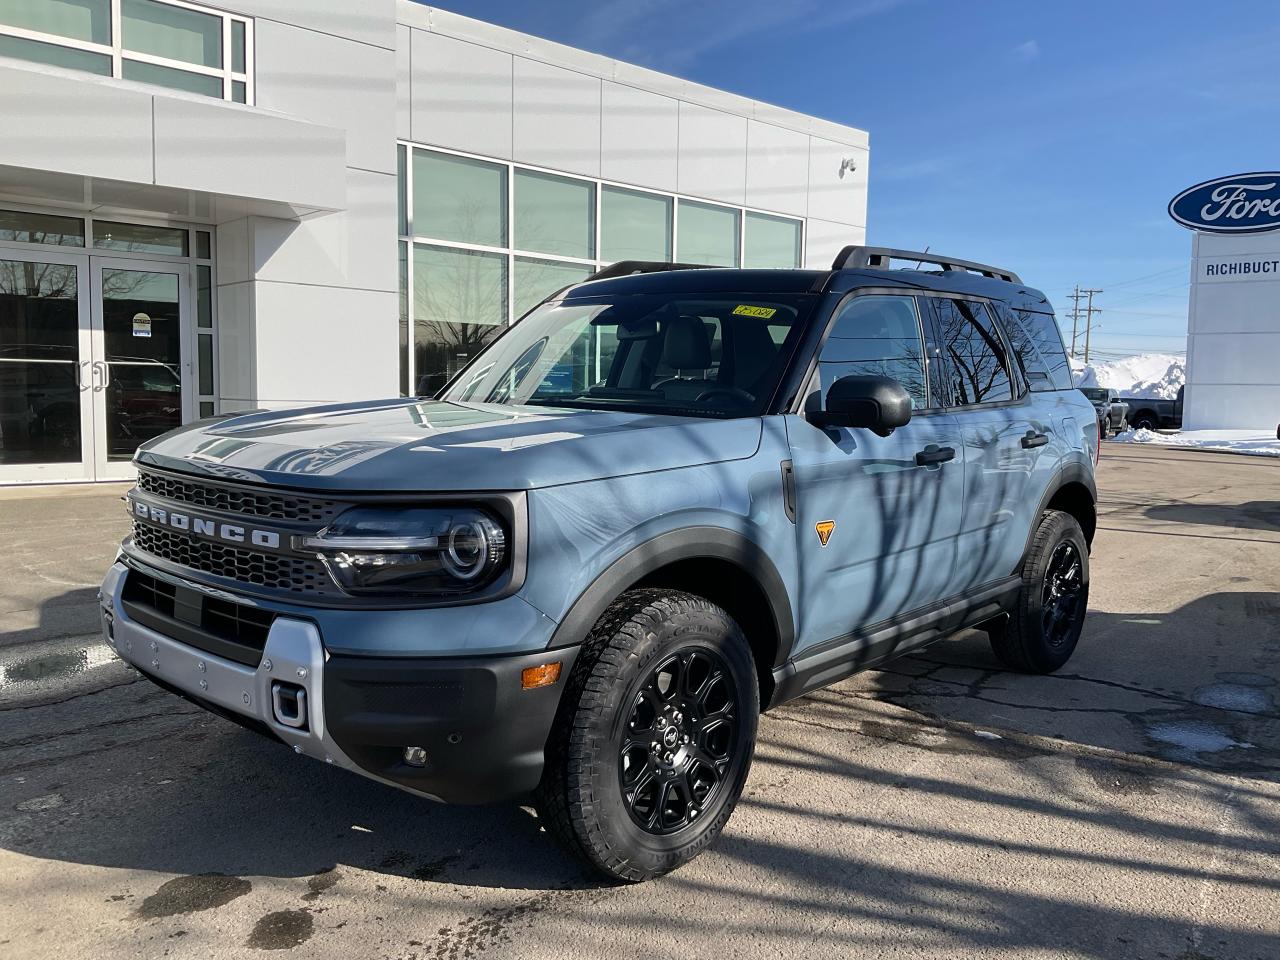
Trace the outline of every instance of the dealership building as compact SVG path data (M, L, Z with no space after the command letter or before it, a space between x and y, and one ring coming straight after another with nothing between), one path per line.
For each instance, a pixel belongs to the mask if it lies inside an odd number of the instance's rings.
M495 334L548 294L620 259L648 259L749 266L826 266L841 245L864 242L869 151L865 132L405 0L2 0L0 9L0 329L0 484L128 478L137 444L190 419L240 410L433 392Z

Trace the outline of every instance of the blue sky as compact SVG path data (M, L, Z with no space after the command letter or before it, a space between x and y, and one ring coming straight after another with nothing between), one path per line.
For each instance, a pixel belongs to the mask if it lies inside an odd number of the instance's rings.
M1280 89L1280 25L1274 1L1217 3L1078 0L1072 4L986 0L963 5L923 0L613 0L587 4L563 0L454 2L447 9L868 130L871 137L869 243L942 252L1010 267L1047 292L1063 318L1073 284L1102 288L1094 349L1120 354L1184 347L1191 234L1168 219L1165 205L1180 189L1219 175L1280 168L1280 124L1275 110Z

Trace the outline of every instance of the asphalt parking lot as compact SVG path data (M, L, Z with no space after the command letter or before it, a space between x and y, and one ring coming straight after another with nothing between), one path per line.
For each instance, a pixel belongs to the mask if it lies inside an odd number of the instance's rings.
M241 957L278 949L309 957L497 960L508 957L1070 957L1276 960L1280 946L1280 463L1261 458L1106 445L1100 470L1101 514L1092 567L1091 612L1077 656L1055 677L1001 674L981 633L969 632L766 715L746 796L718 845L676 875L638 887L602 886L555 847L526 808L444 808L304 759L166 694L127 671L95 637L94 589L126 524L118 488L51 497L39 491L0 492L0 543L10 564L0 589L0 957Z

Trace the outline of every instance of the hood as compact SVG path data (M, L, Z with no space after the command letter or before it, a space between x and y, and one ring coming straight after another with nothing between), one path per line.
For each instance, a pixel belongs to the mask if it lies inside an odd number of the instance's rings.
M248 482L352 492L521 490L751 457L758 447L762 428L759 418L718 420L622 412L446 402L394 400L242 415L217 421L196 423L146 443L136 455L140 464Z

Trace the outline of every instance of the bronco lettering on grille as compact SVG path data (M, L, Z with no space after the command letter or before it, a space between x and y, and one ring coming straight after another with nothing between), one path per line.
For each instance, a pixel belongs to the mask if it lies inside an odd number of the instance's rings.
M222 522L152 506L132 498L127 502L130 514L141 520L163 527L230 544L248 544L255 547L276 550L280 548L280 535L273 531L250 528L235 524Z

